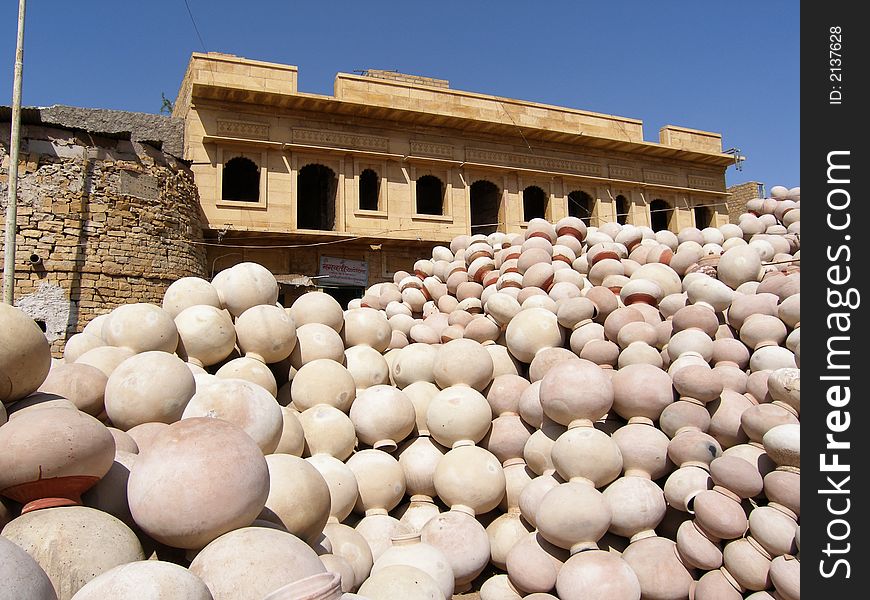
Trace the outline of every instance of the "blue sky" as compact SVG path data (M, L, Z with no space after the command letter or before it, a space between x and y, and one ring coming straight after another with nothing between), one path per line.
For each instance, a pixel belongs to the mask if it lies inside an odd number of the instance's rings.
M723 133L723 148L737 147L746 158L741 172L729 167L726 176L729 185L751 180L790 187L799 185L799 2L783 0L721 2L613 0L606 2L565 1L493 2L442 0L436 3L369 1L299 2L270 0L188 0L206 49L299 66L299 90L331 94L335 73L375 67L448 79L455 88L643 119L645 140L658 141L658 129L668 123ZM174 100L191 51L203 51L183 0L116 1L28 1L23 98L25 106L61 104L159 113L162 93ZM11 104L17 1L0 2L0 104Z

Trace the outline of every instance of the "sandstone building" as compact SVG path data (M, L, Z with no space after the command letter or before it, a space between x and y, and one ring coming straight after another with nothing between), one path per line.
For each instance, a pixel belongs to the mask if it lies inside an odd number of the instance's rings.
M314 283L323 287L356 286L351 296L364 285L387 279L435 246L463 233L521 232L532 217L557 220L569 214L595 225L615 219L656 229L716 226L728 222L725 170L735 159L722 151L720 134L668 125L660 131L658 144L645 141L640 120L451 89L447 81L373 70L361 75L338 73L332 97L298 91L296 67L217 53L192 54L172 115L185 121L184 156L190 163L201 198L210 272L247 259L262 263L291 283Z

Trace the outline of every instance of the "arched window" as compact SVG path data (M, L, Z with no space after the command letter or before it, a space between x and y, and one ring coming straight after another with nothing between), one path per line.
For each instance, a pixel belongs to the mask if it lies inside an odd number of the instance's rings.
M222 168L222 199L228 201L258 202L259 198L260 184L260 171L256 164L249 159L242 157L234 157L225 163Z
M533 185L525 188L522 193L523 201L523 220L527 222L535 218L546 218L546 213L548 201L546 193L539 187Z
M379 209L379 204L380 180L376 172L371 169L364 169L360 175L359 180L359 209L375 211Z
M478 180L471 185L470 192L471 235L479 234L488 235L498 231L500 221L499 214L501 202L501 194L499 188L493 183L487 180Z
M568 210L569 216L575 217L581 219L587 226L591 226L591 219L593 208L593 201L591 196L587 192L577 190L568 193Z
M661 199L655 199L650 204L651 228L655 231L666 230L670 229L671 222L673 217L674 211L670 204L666 201Z
M699 229L703 229L712 226L713 214L709 207L703 206L698 206L694 208L695 226Z
M629 204L626 198L622 195L617 195L615 199L616 209L617 214L616 215L617 222L620 224L626 224L628 221Z
M337 177L331 169L321 164L308 164L299 171L297 182L297 227L301 229L326 230L334 230L337 186Z
M430 175L425 175L417 179L416 184L416 213L423 215L443 215L443 210L444 185L442 181L437 177Z

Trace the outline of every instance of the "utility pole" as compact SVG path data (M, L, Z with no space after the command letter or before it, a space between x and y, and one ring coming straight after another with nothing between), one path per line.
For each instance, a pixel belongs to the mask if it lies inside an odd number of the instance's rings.
M20 136L21 102L22 88L24 31L26 0L19 0L19 8L16 51L15 60L9 160L9 173L8 196L5 226L4 264L3 277L3 301L11 306L14 302L14 288L17 220L17 191Z

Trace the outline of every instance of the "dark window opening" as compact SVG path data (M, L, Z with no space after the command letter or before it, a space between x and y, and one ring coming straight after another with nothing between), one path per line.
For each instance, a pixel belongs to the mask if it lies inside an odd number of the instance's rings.
M709 207L703 206L698 206L694 208L695 221L697 229L703 229L712 226L713 214Z
M242 157L235 157L223 165L222 182L222 199L228 201L236 201L255 202L259 201L260 179L260 171L256 164L249 159Z
M573 191L568 194L568 210L569 216L581 219L587 226L591 226L591 221L593 205L592 197L587 192L579 191Z
M622 195L617 195L616 199L616 211L617 213L616 218L618 223L623 225L627 223L628 214L629 210L629 204L626 198Z
M499 215L501 195L498 187L490 181L484 180L478 180L471 185L470 192L471 235L481 234L488 235L498 231L500 220Z
M667 201L660 199L655 199L650 203L651 225L653 231L669 230L673 214L673 209Z
M35 322L44 334L47 330L47 326L44 320L36 319Z
M359 180L359 209L364 210L371 210L375 211L379 209L379 199L380 181L376 172L370 169L364 169L360 175Z
M359 299L363 297L365 290L363 287L347 286L324 286L319 288L319 290L328 294L334 298L340 304L343 309L347 309L349 302L355 299Z
M323 165L317 164L311 164L302 168L299 172L297 182L297 227L301 229L324 230L335 230L335 212L337 185L337 177L331 169Z
M523 219L527 222L535 218L546 218L547 200L547 195L540 187L534 186L529 186L523 190Z
M430 175L426 175L417 179L416 184L416 213L424 215L443 215L443 203L444 189L443 182L437 177Z

